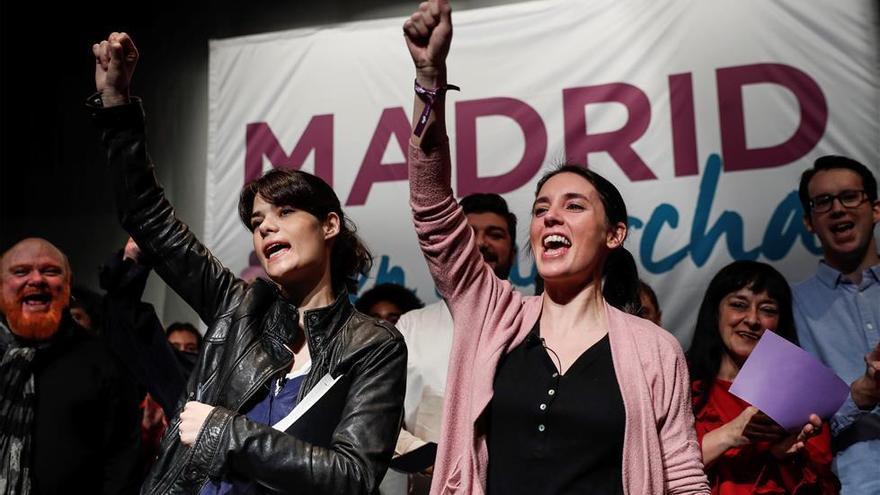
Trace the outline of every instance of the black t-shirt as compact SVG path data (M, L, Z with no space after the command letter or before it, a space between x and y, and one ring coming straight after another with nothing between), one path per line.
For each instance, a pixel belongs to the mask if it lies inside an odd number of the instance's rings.
M500 361L494 381L494 395L488 410L488 495L532 494L623 494L621 473L625 418L625 411L613 365L608 335L582 353L564 375L559 375L550 352L544 349L537 323L529 336Z

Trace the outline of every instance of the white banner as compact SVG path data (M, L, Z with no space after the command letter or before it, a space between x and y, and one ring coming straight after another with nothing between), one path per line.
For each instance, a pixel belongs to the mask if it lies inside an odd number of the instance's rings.
M520 219L517 240L521 254L510 280L530 294L535 262L525 254L530 206L538 176L561 161L586 164L618 185L629 207L631 231L626 245L638 260L642 277L657 290L666 326L687 343L706 284L718 269L736 258L769 261L793 282L811 275L820 256L816 239L804 230L796 191L800 174L820 154L848 154L875 169L880 160L877 8L872 0L746 2L557 0L518 4L454 13L455 35L449 59L449 80L463 89L448 95L449 130L453 156L453 185L458 197L477 191L502 193ZM404 157L410 131L413 69L400 31L404 19L388 19L215 41L210 45L209 148L205 242L236 273L247 268L253 243L236 215L237 197L244 182L273 167L294 167L318 174L333 186L377 259L370 277L362 282L363 290L379 282L405 283L427 302L437 299L411 225Z

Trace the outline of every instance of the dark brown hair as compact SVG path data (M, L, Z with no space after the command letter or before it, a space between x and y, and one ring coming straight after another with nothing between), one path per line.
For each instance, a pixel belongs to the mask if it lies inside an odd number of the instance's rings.
M395 305L401 310L401 314L424 307L424 304L413 291L401 285L393 283L384 283L375 285L370 289L364 292L358 299L355 304L355 308L359 311L365 314L369 314L369 310L379 302L386 301Z
M505 219L507 224L508 232L512 242L515 243L516 235L517 218L515 214L510 211L506 202L501 195L493 193L473 193L462 198L459 202L465 214L478 213L493 213Z
M810 209L809 184L817 172L836 169L842 169L849 170L859 175L862 181L864 190L867 196L869 201L873 202L877 200L878 196L877 187L877 181L869 168L863 164L853 159L844 156L832 155L826 155L815 160L813 167L804 171L801 176L798 193L805 215L810 215Z
M602 291L603 296L609 304L625 312L636 315L641 307L639 295L639 278L637 268L631 253L621 246L608 252L604 263L602 273L604 280ZM628 224L628 216L625 203L618 189L609 181L600 175L580 165L566 164L544 174L537 185L535 194L536 198L544 184L551 178L562 173L572 173L585 179L595 188L604 207L606 218L606 223L610 226L614 226L619 223Z
M166 327L166 336L167 336L174 332L187 332L195 336L196 340L196 344L197 348L201 349L202 343L203 338L201 334L193 324L188 322L174 322Z
M333 245L331 255L331 279L335 290L345 289L353 293L357 291L359 275L368 273L372 266L372 255L356 233L356 226L343 213L339 199L331 187L319 177L308 173L296 170L280 170L276 169L268 172L260 178L245 185L241 192L238 211L241 220L249 230L253 231L250 222L254 201L257 195L274 206L287 205L308 212L323 223L330 213L335 213L340 219L340 230Z

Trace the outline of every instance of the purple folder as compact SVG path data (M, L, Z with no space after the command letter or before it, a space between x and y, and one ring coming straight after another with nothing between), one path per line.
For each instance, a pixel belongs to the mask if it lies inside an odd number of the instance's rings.
M807 423L810 414L815 413L825 420L832 416L844 402L850 390L847 384L810 354L771 331L766 330L731 385L730 392L759 409L783 427L790 430L797 429Z

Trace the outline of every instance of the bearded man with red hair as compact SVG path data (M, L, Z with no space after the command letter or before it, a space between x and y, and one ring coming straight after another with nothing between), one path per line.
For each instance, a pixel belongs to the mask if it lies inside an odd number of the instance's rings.
M21 495L51 493L136 493L138 486L138 451L139 417L137 391L130 378L103 342L91 336L71 318L69 313L71 272L67 256L45 239L29 238L17 243L0 257L0 392L0 495Z

